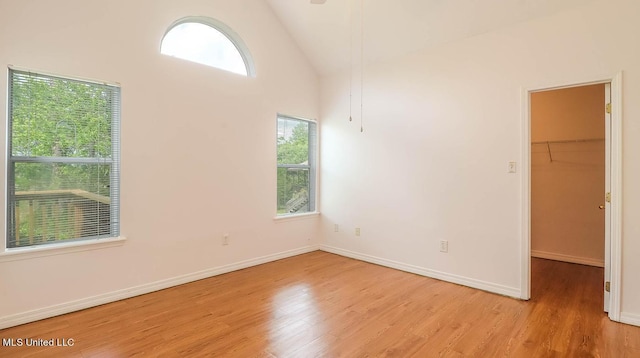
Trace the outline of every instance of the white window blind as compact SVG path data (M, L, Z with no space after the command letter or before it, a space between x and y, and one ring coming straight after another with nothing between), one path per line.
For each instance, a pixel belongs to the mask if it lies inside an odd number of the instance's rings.
M11 69L9 85L9 129L8 133L9 155L7 174L7 247L12 248L48 244L65 241L119 236L119 158L120 90L118 86Z

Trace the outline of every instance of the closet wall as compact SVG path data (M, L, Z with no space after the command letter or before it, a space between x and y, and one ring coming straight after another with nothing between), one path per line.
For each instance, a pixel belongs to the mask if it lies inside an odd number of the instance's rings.
M605 166L605 109L605 84L579 87L534 93L531 100L531 137L532 141L531 200L532 227L531 232L532 256L598 266L604 266L604 211L598 207L604 204Z

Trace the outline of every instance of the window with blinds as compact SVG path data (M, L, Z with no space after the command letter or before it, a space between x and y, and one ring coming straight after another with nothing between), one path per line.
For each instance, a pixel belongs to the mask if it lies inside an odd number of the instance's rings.
M9 124L8 128L7 195L7 249L80 240L119 236L119 156L120 90L119 86L10 69L8 110Z
M315 211L316 173L316 157L317 137L316 122L308 120L279 115L277 119L277 215L286 215L303 213Z

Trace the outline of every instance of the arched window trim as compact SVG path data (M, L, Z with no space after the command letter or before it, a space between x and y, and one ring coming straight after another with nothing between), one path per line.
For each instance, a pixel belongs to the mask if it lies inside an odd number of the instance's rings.
M238 51L246 67L247 77L256 77L256 74L254 62L248 47L237 33L227 25L220 21L209 17L199 16L189 16L180 19L171 24L164 34L160 44L162 49L162 45L167 34L173 30L176 26L187 23L199 23L213 28L228 38Z

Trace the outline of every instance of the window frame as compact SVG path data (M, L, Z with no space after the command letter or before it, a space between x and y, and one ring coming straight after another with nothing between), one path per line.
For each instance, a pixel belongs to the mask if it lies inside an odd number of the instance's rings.
M120 147L121 133L121 87L119 83L102 81L38 71L8 65L7 88L6 169L5 180L6 185L5 218L5 232L4 253L20 252L26 249L30 251L39 251L59 248L69 248L82 247L95 241L106 242L105 247L125 239L120 236L120 167L121 151ZM13 73L69 81L90 85L109 87L113 90L111 124L111 154L110 158L87 157L20 156L13 156ZM26 245L19 245L11 246L11 242L15 239L15 218L13 209L16 195L15 180L15 167L16 163L67 164L98 164L110 166L109 185L109 192L110 234L83 237L47 242L43 242Z
M177 20L170 25L165 32L160 42L160 51L162 54L162 47L165 37L177 26L187 23L198 23L210 27L224 35L235 47L239 53L245 65L247 74L246 77L256 78L256 71L252 55L248 47L239 35L230 27L224 23L216 19L203 16L188 16ZM230 72L230 71L216 66L206 65L206 66ZM183 60L190 61L190 60L183 59Z
M318 144L319 146L318 124L316 120L310 119L278 113L276 117L276 219L282 219L296 216L313 215L318 213L317 202L317 192L318 194L317 182ZM278 213L278 201L277 170L281 168L292 169L309 169L309 210L305 212L295 213ZM308 165L298 164L279 164L277 159L278 147L278 134L279 125L278 123L280 119L290 120L304 122L309 125L308 137Z

